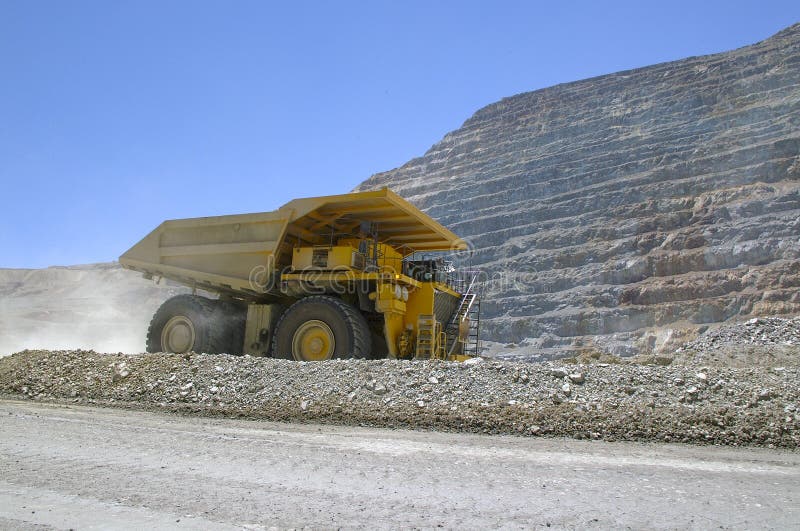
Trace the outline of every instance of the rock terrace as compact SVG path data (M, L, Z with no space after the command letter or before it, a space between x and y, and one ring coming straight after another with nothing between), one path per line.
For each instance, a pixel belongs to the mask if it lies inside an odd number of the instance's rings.
M752 317L800 312L800 133L800 27L799 23L762 42L730 52L666 63L561 85L511 97L485 107L422 156L397 169L370 177L358 189L391 187L474 244L472 263L488 275L483 307L487 338L547 359L592 349L623 355L664 352L697 335L702 325Z

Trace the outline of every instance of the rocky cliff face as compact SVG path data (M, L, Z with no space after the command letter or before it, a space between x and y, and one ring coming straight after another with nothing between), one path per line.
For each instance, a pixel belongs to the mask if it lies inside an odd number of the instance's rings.
M765 41L738 50L632 70L517 95L485 107L420 157L397 169L370 177L358 189L391 187L474 244L472 264L487 272L482 323L486 338L509 344L515 354L549 357L589 348L621 354L670 348L678 340L691 338L705 325L747 316L800 313L800 27L799 23Z

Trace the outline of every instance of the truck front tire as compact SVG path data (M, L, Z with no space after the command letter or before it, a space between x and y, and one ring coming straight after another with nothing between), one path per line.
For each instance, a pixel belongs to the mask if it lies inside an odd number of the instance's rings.
M369 358L371 353L371 335L367 321L357 309L333 296L309 296L294 303L282 316L276 327L273 346L273 356L277 358L294 359L300 361L319 361L336 358Z

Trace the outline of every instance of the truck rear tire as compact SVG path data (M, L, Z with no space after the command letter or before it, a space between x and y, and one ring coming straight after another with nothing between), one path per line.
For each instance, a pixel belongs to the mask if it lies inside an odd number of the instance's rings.
M273 356L277 358L292 359L300 361L319 361L336 358L369 358L371 353L371 335L367 321L357 309L333 296L309 296L294 303L281 317L276 327L273 346Z
M241 337L244 324L244 316L241 310L232 304L194 295L183 294L170 298L161 305L152 318L147 333L146 348L147 352L172 352L176 353L197 352L213 354L228 353L241 355L242 343Z

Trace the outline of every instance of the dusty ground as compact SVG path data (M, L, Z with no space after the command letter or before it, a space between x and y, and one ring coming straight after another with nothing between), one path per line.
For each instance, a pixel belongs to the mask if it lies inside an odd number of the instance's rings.
M758 449L725 449L685 445L625 443L420 432L382 429L242 421L14 401L0 401L0 529L123 529L362 528L455 528L460 529L513 528L697 528L792 528L800 519L800 456L795 452Z

